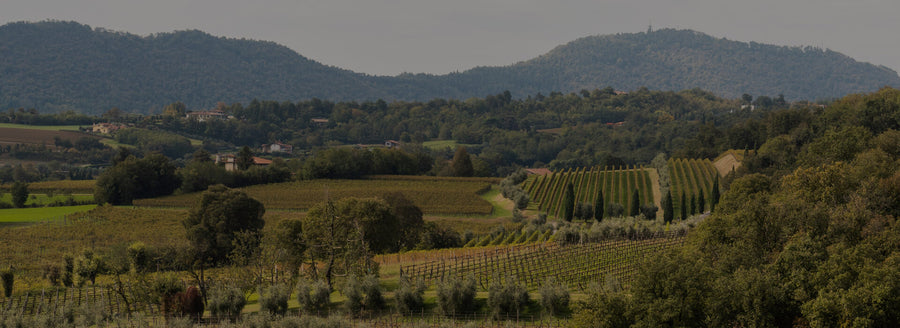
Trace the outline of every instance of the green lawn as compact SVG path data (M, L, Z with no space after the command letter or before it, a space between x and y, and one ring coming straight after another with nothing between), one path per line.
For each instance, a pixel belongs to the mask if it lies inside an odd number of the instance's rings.
M70 197L73 201L78 202L93 201L93 194L80 194L62 195L62 194L50 196L46 194L35 194L31 193L25 203L26 206L38 205L36 206L43 206L54 203L65 203ZM10 193L0 194L0 202L4 202L10 204L12 203L12 197Z
M27 208L15 209L0 209L0 224L37 222L52 219L61 218L66 215L73 213L87 211L97 206L95 205L82 205L78 206L54 207Z
M22 124L4 123L0 123L0 128L13 128L32 129L37 130L60 131L78 131L80 127L90 125L30 125Z

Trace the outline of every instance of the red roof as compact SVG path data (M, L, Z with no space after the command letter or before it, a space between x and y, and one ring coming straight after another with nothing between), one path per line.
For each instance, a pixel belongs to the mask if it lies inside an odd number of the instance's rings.
M272 160L270 160L258 157L253 157L253 163L256 165L268 165L272 164Z

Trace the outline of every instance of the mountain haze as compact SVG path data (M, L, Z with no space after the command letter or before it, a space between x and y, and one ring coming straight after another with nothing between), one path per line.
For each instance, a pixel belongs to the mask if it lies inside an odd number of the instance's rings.
M0 109L30 107L44 111L75 110L97 114L115 106L130 111L149 112L175 101L182 101L190 108L210 108L217 102L247 102L254 98L284 101L295 101L314 97L332 100L425 100L435 98L470 98L509 91L517 97L554 92L572 92L609 86L619 90L631 90L643 87L660 90L705 89L722 96L735 98L744 93L774 96L781 93L788 99L816 99L840 97L849 93L874 91L883 86L900 86L900 76L888 68L860 62L837 52L809 47L784 47L719 39L694 31L668 29L650 32L585 37L560 46L537 58L502 67L479 67L463 72L444 75L406 74L392 77L367 75L321 64L273 42L217 37L195 30L140 36L90 27L79 23L50 21L35 23L10 23L0 28Z

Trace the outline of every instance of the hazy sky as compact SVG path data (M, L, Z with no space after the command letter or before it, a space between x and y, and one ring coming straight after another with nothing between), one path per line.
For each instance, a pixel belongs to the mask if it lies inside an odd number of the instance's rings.
M254 0L0 0L0 24L16 21L72 20L93 26L142 35L194 28L218 36L275 41L321 63L370 74L394 75L404 72L445 73L480 66L506 65L538 56L559 45L584 36L645 31L650 23L655 28L691 29L732 40L796 46L809 45L832 49L863 61L900 70L900 0L556 0Z

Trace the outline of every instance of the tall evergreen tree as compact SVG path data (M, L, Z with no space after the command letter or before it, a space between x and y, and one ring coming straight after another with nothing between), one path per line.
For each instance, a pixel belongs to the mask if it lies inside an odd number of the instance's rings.
M640 214L640 199L638 189L634 189L632 196L630 209L629 214L629 216L636 216Z
M706 203L704 195L702 188L701 190L699 190L698 200L697 202L698 212L702 214L703 213L705 212L705 207Z
M688 213L688 207L686 195L683 191L681 194L680 209L681 218L682 220L687 219Z
M691 195L690 204L690 214L692 215L696 214L697 206L696 197L695 195Z
M674 209L671 191L667 191L666 197L663 201L664 213L663 212L664 217L664 221L668 223L673 221L674 217Z
M573 183L569 182L566 187L563 206L564 215L563 217L565 221L571 222L573 218L574 214L575 200L574 188Z
M29 195L28 188L28 184L20 181L16 181L11 188L11 194L12 198L13 206L17 208L21 208L24 207Z
M710 208L711 212L715 210L715 208L719 201L720 196L718 175L716 175L714 181L711 193Z
M239 170L246 170L250 168L253 164L253 153L248 146L244 146L238 153L235 159L235 164Z
M474 168L470 156L467 151L465 147L459 146L456 151L452 160L451 166L454 176L465 177L470 177L474 175Z
M605 205L603 193L601 188L598 192L597 198L595 199L594 208L594 219L598 222L602 221L604 215Z

